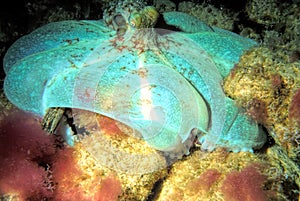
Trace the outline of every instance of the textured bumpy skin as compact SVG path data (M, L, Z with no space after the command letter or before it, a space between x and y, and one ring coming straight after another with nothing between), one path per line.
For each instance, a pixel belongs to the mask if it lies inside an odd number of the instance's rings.
M197 128L206 134L200 138L203 149L212 150L218 147L225 147L232 151L250 151L254 148L261 147L265 141L265 137L256 124L250 120L235 106L233 101L224 95L221 85L222 78L228 74L243 52L253 46L255 42L230 32L206 25L202 22L188 15L176 12L164 13L165 22L178 27L184 32L177 33L149 28L155 24L157 17L156 11L139 2L134 4L138 9L134 11L120 3L106 10L104 21L67 21L51 23L40 28L16 41L8 51L4 59L4 68L7 75L5 79L4 88L6 95L11 102L20 108L43 116L47 108L54 107L60 107L81 108L108 116L124 123L138 131L151 147L163 151L171 151L180 147L188 140L192 129ZM135 1L125 1L131 3Z

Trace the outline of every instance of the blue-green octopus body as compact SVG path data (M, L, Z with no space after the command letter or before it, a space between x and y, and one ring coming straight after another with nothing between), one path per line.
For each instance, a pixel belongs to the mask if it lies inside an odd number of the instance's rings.
M43 116L48 108L57 107L63 107L84 109L110 117L126 124L138 132L149 145L155 149L162 151L172 151L180 148L184 153L188 152L189 147L184 146L194 128L202 132L198 137L203 149L211 151L218 147L224 147L231 151L251 151L255 148L259 148L265 143L265 136L257 124L248 118L240 109L235 106L234 101L225 96L221 86L222 80L237 62L244 51L256 45L254 41L215 27L211 27L191 16L178 12L163 13L163 17L167 24L175 26L183 31L177 32L161 29L153 28L158 15L153 7L146 6L139 1L136 10L127 8L123 3L119 3L113 8L109 6L104 15L104 20L95 21L87 20L54 22L41 27L16 41L7 52L4 59L4 68L6 75L4 86L5 93L9 100L19 108Z

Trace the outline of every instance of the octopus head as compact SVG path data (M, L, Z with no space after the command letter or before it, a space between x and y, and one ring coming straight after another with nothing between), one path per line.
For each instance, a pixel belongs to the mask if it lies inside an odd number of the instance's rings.
M154 27L158 18L159 14L156 9L152 6L147 6L144 2L128 0L126 1L118 1L114 2L114 1L107 5L104 11L103 19L107 26L115 30L120 34L124 33L128 30L132 29L149 28Z

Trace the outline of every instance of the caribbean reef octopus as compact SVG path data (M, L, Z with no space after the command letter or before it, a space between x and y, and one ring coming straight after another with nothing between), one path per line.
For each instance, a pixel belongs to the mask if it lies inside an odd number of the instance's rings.
M4 90L7 97L12 103L21 109L44 117L44 127L50 132L54 132L66 108L81 109L86 110L106 116L123 123L135 130L138 134L150 147L163 152L179 151L186 155L196 136L203 150L212 151L218 147L223 147L232 152L249 151L259 148L265 143L266 137L259 125L246 116L243 110L235 105L234 101L225 95L222 88L222 80L239 60L243 52L256 45L255 41L216 27L208 25L196 18L181 12L166 12L161 14L162 19L168 27L173 27L176 31L157 26L159 13L152 7L141 1L125 0L127 1L112 1L106 5L102 20L70 20L50 23L39 28L16 41L9 49L4 59L4 68L6 75L4 86ZM65 139L71 145L75 142L70 128L65 128Z

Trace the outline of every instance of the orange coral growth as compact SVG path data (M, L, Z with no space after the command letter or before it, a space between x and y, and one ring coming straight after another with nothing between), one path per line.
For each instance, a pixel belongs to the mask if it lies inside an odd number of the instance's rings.
M103 180L102 180L100 189L99 190L96 194L95 197L97 201L116 201L118 200L118 196L121 194L122 190L121 184L119 180L118 180L112 176L108 177Z
M262 186L267 178L259 172L257 165L250 165L246 167L240 172L236 171L235 171L228 174L223 182L221 189L221 191L224 195L225 201L266 201L267 199L267 192L263 190Z
M188 185L189 190L195 193L202 191L208 192L214 183L218 180L221 175L221 174L218 170L214 169L209 169L203 173L197 178L191 181Z
M103 178L99 175L95 175L95 177L92 177L79 168L76 158L74 158L73 149L71 148L67 148L58 153L56 161L53 166L53 174L54 178L57 183L57 187L54 196L56 201L71 201L75 200L86 201L112 201L116 200L122 191L121 184L117 179L111 176Z
M55 192L55 200L60 201L84 200L83 193L84 195L83 188L82 190L76 181L82 174L82 173L78 167L77 167L75 159L74 161L73 151L75 151L71 148L66 148L57 153L56 159L53 165L53 175L54 179L57 183L57 186Z

